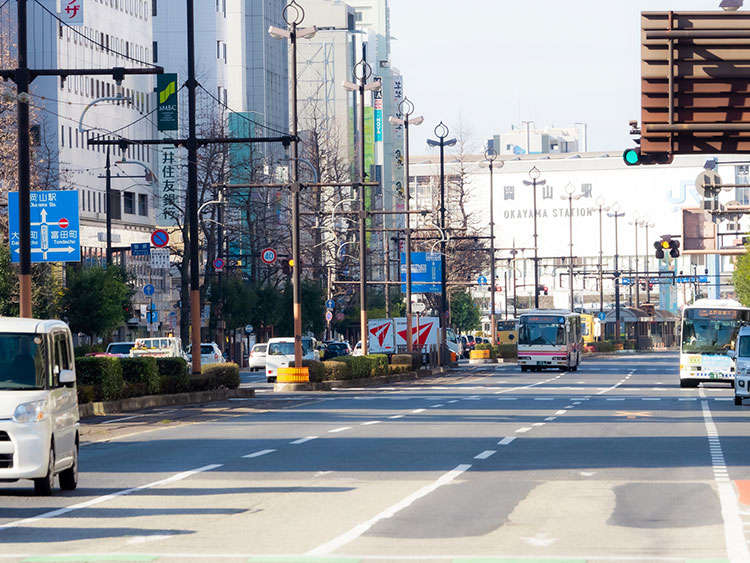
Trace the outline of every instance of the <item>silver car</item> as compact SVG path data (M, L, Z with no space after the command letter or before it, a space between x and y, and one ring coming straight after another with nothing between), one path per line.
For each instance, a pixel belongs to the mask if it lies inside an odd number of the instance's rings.
M254 370L265 370L266 360L267 343L261 344L255 344L252 349L249 356L248 365L249 369Z

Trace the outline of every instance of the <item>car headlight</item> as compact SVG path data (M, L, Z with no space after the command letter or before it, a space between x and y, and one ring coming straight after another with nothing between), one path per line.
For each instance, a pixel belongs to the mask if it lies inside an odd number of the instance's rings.
M17 406L12 418L16 422L21 423L40 422L46 418L45 403L44 401L36 401L21 404Z
M744 380L739 380L738 383L740 387L744 387L745 385L745 384Z

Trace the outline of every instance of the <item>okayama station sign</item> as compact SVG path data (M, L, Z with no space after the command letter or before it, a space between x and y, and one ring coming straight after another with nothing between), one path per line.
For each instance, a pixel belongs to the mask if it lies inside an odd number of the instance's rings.
M537 208L537 218L569 218L571 215L569 207L560 207L551 209ZM534 208L508 209L503 212L504 219L509 220L523 220L532 219L534 215ZM583 208L574 208L572 210L572 215L574 218L579 217L592 217L599 210L593 207Z

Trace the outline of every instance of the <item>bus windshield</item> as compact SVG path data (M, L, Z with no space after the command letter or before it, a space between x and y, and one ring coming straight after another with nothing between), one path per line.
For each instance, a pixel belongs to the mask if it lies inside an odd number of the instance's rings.
M746 316L743 311L733 310L690 309L685 311L682 334L682 352L698 354L724 354L732 347L737 334L742 317Z
M518 343L521 345L547 345L560 346L566 344L565 335L565 326L557 323L546 322L522 323L519 328L519 339Z

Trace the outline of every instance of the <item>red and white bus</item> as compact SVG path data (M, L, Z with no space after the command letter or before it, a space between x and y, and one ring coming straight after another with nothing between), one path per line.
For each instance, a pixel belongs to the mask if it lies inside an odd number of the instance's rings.
M558 368L562 371L576 371L580 361L583 348L583 340L580 314L562 310L535 310L520 315L518 331L518 363L523 371L531 370L536 371L546 368Z

